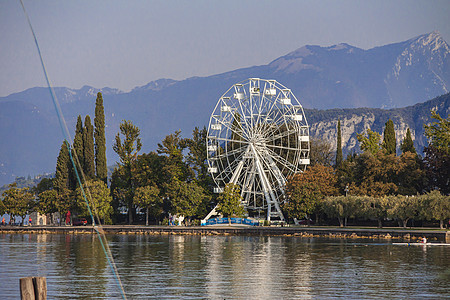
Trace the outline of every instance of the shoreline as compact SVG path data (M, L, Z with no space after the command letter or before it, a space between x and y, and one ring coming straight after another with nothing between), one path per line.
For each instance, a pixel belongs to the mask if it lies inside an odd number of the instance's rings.
M336 238L346 238L381 239L388 240L393 239L400 240L417 240L425 237L431 241L450 242L450 230L443 230L432 228L384 228L318 227L260 227L238 226L194 226L190 227L180 226L154 226L132 225L103 225L102 227L84 226L31 226L27 227L19 226L0 226L0 234L92 234L102 230L106 234L141 234L164 235L224 235L273 236L323 237Z

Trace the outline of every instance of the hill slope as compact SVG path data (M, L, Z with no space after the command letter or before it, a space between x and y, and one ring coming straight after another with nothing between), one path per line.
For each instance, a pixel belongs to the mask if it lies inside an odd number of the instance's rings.
M362 132L364 127L373 126L374 130L380 131L388 117L392 115L398 120L398 138L402 138L406 126L411 127L413 135L417 136L417 145L420 150L424 144L421 125L428 117L431 104L417 104L450 91L450 53L448 45L436 31L402 42L366 50L343 44L328 47L304 46L265 65L246 68L207 77L195 77L180 81L160 79L126 93L110 88L98 89L86 86L78 90L61 87L55 89L69 128L74 129L77 115L94 115L95 98L98 91L103 93L107 129L107 153L109 164L117 159L111 148L121 120L130 120L141 129L144 153L155 149L157 144L167 135L179 129L188 137L194 127L207 125L211 112L220 96L233 84L251 77L275 79L292 90L304 107L308 108L307 117L311 126L311 133L332 141L338 116L344 123L344 144L349 152L355 145L355 132ZM33 88L0 99L0 184L9 182L16 176L24 176L53 171L60 146L63 139L48 89L44 88ZM449 110L448 98L433 99L443 112ZM406 107L402 109L381 110L380 108ZM351 109L357 107L371 107L374 109Z

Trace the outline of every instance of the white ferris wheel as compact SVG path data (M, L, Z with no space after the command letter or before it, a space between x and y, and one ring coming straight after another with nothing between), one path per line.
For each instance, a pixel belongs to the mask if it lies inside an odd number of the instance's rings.
M309 163L309 128L302 106L290 90L274 80L267 80L256 78L251 78L234 85L220 97L210 118L207 137L207 153L208 169L217 185L215 192L220 193L228 182L240 185L243 204L248 211L266 211L267 220L275 219L285 221L280 206L285 200L285 186L287 178L293 174L304 170Z

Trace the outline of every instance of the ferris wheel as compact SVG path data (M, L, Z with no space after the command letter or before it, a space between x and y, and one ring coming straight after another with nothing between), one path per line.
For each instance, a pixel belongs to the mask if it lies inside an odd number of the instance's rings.
M262 211L267 212L267 220L276 219L285 221L280 206L285 200L285 186L287 178L291 175L304 170L309 163L309 128L302 106L290 90L274 80L267 80L256 78L251 78L234 85L220 97L211 115L208 128L207 141L207 153L208 169L218 187L213 190L218 193L222 192L226 184L231 183L240 186L243 204L247 210Z

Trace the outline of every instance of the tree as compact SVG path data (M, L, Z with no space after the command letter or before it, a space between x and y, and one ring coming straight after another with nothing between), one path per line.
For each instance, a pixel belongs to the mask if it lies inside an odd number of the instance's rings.
M228 183L225 187L222 193L218 197L218 203L216 211L229 218L229 223L231 226L231 217L235 216L236 217L243 217L245 213L245 210L241 202L241 194L239 186L232 183Z
M103 102L102 94L99 92L97 95L95 110L94 124L95 128L94 134L95 142L95 163L97 178L107 183L107 172L106 149L105 124L105 118Z
M42 192L38 194L38 200L36 208L40 213L45 214L50 214L54 213L58 211L58 194L56 190L50 189L48 190L42 191Z
M389 199L390 203L390 207L388 210L388 216L392 218L397 219L402 222L403 227L406 228L409 220L419 216L419 197L413 196L407 196L399 195L397 196L390 196Z
M133 214L135 214L135 209L133 205L134 188L132 180L132 162L137 159L137 154L140 150L142 146L141 141L139 137L140 131L138 127L132 124L132 121L123 121L120 125L120 133L117 133L113 147L113 149L118 155L120 159L120 164L123 168L124 172L122 174L123 178L120 180L124 183L121 189L125 188L127 192L123 194L126 198L124 199L128 209L128 214L129 224L132 224L133 220ZM121 133L124 137L123 143L120 135Z
M202 208L201 204L205 202L205 197L209 199L209 195L205 194L203 188L202 188L194 182L187 182L174 179L166 186L166 195L170 201L171 207L171 211L173 214L182 215L188 218L188 220L195 216L204 215L206 212L199 210Z
M444 229L444 221L450 218L450 196L442 195L438 190L434 190L430 192L421 196L424 202L423 209L424 216L428 219L434 219L439 221L441 229Z
M425 154L424 161L427 174L429 181L429 189L439 188L442 193L447 195L450 194L450 116L445 119L435 112L431 112L433 119L438 120L429 125L424 125L425 130L425 134L429 140L429 145L424 149Z
M207 130L205 126L201 130L197 127L195 127L192 134L192 138L186 140L187 146L189 148L189 152L186 159L189 167L194 170L197 181L205 190L212 190L212 187L215 185L209 172L207 172L208 166L206 162L207 158L207 146L206 144Z
M119 155L120 161L122 165L131 166L132 161L136 159L138 153L141 149L142 145L139 137L140 133L140 130L137 126L133 125L131 121L124 121L120 125L120 133L117 133L113 147L113 150ZM123 144L120 135L121 133L124 137Z
M385 150L387 154L396 154L396 139L393 120L389 119L385 124L385 127L383 141L382 146Z
M110 191L107 186L103 181L99 180L90 180L83 183L84 196L80 187L77 188L76 193L77 201L77 205L80 210L80 215L88 217L90 214L86 200L88 201L89 207L93 214L93 215L97 217L98 221L102 220L106 224L111 224L112 205L111 205L112 199L110 195Z
M71 167L72 173L70 186L73 191L78 185L76 173L81 176L81 170L83 170L84 164L84 156L83 133L83 127L82 120L80 115L78 115L73 144L72 158L74 161L77 169L76 171Z
M54 182L54 188L59 192L65 189L70 188L70 180L71 174L70 170L72 165L69 154L69 143L65 140L62 144L60 150L57 160L56 167Z
M163 140L162 143L158 143L157 153L166 157L167 158L164 164L163 170L167 175L169 180L176 179L183 181L187 181L191 179L194 175L188 167L188 166L184 161L183 152L187 145L187 140L181 138L181 131L178 130L174 133L166 136Z
M3 200L3 204L6 209L6 213L9 214L11 219L13 219L17 216L22 216L22 226L27 213L31 212L34 206L34 196L30 191L29 193L29 188L17 188L16 182L8 185L9 189L5 190L2 194Z
M365 198L361 203L366 206L365 210L367 217L372 218L376 218L378 222L378 228L382 228L383 224L383 220L387 218L388 214L387 213L390 206L390 202L388 197L384 196L382 197L365 197Z
M146 208L146 224L148 227L149 211L155 218L162 213L162 200L160 196L160 191L156 185L139 187L136 190L133 200L135 205L142 208Z
M341 165L343 160L342 145L341 129L341 125L340 120L338 120L337 133L337 142L336 159L336 163L335 161L336 168L339 168Z
M410 129L408 128L404 139L400 146L402 153L409 152L416 154L416 150L412 139Z
M360 147L362 151L367 152L369 152L374 155L380 150L380 134L369 129L367 129L367 137L363 134L357 134L357 139L360 143Z
M312 137L310 140L310 164L311 166L318 165L328 166L332 166L333 162L333 156L332 145L328 142L322 139Z
M328 166L316 165L309 168L304 172L302 173L295 174L289 178L286 184L286 191L288 198L288 202L284 203L283 208L291 218L304 218L317 211L320 203L326 196L336 195L337 191L336 187L337 183L337 178L332 168Z
M398 188L395 182L397 170L397 158L394 154L388 155L383 151L379 151L374 156L371 152L367 151L363 153L350 158L345 161L341 169L346 170L341 172L341 176L340 180L341 188L348 187L349 194L356 195L366 195L375 197L379 197L392 194L396 192Z
M424 151L425 155L423 160L428 181L428 190L439 189L442 193L446 195L450 194L450 154L446 154L445 151L441 150L433 145L429 145L428 147L425 147Z
M446 119L442 118L439 114L434 111L431 111L431 117L437 121L433 122L429 125L424 124L425 132L426 137L429 139L429 144L433 145L434 147L448 155L450 152L450 114Z
M49 190L53 190L54 188L54 179L50 178L42 178L40 182L38 183L36 187L32 188L32 192L33 191L35 195L39 195L42 192Z
M360 197L352 196L329 196L325 198L323 207L325 212L329 217L333 218L333 217L337 218L341 227L347 226L347 220L351 217L355 217L360 210L361 204Z
M90 117L86 114L85 121L85 126L83 132L83 147L84 167L83 165L84 174L87 180L95 178L95 164L94 143L94 139L93 135L94 131L94 127L92 126Z
M0 216L1 216L7 212L7 209L2 200L1 198L0 201Z
M57 210L62 218L61 219L60 221L62 221L64 215L70 211L73 211L76 207L76 200L74 196L74 192L69 189L65 188L63 189L58 191L58 198L56 202Z

